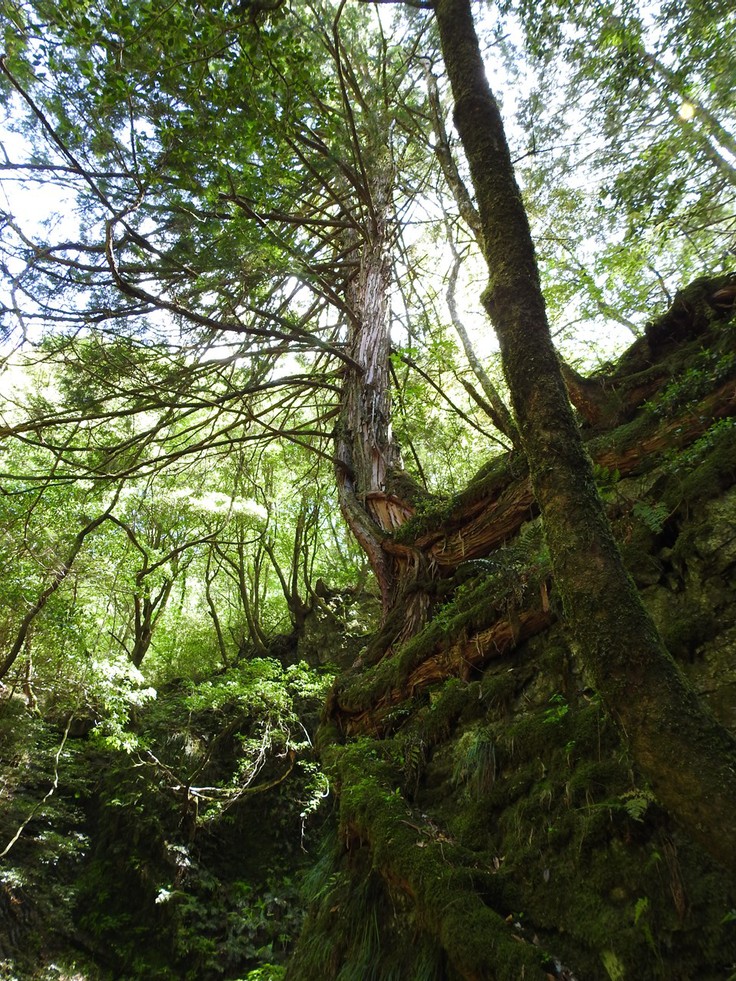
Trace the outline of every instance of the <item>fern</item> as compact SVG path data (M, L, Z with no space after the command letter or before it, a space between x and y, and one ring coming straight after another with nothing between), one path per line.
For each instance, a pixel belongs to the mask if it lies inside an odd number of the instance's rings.
M661 503L651 505L643 501L637 501L634 505L632 511L633 516L643 523L653 534L659 534L662 530L666 521L669 516L669 512L666 506Z

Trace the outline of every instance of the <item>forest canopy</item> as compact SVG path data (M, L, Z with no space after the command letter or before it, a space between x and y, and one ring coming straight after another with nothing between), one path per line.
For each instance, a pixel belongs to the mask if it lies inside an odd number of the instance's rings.
M644 607L620 556L605 492L625 463L593 464L590 439L631 421L662 384L669 341L703 335L733 314L736 176L734 10L726 2L556 2L249 0L223 5L147 0L2 0L0 301L2 394L0 426L0 676L3 698L23 697L29 710L126 753L154 752L136 732L138 713L181 683L190 712L225 712L227 690L252 727L241 768L215 793L218 814L251 785L269 757L278 783L312 747L299 707L322 699L336 674L408 661L456 588L540 513L546 543L532 546L540 601L533 630L550 624L550 588L594 690L664 809L731 871L736 850L736 752L732 735L701 706ZM344 736L372 730L337 680L328 704ZM308 666L301 661L319 617L342 639ZM316 809L323 781L310 755L298 801L304 816ZM713 385L731 380L731 354L716 347L712 362L697 363ZM694 441L730 419L730 409L711 408L688 436ZM657 501L640 512L658 534L676 511ZM517 479L525 481L509 523L495 504ZM528 628L511 623L512 647Z
M43 619L68 600L85 564L99 581L73 600L107 604L81 620L106 620L96 645L140 663L146 618L162 624L154 649L164 642L170 592L180 590L179 617L217 589L233 623L192 623L188 629L207 636L214 660L245 640L258 645L264 631L282 628L320 575L340 587L359 558L335 514L333 462L345 373L354 367L356 284L366 249L379 251L374 318L384 320L383 334L361 342L375 347L384 428L392 426L401 464L421 495L455 492L487 458L513 442L499 366L477 299L482 281L477 210L457 136L433 16L413 5L329 4L246 4L215 11L193 4L5 4L4 107L3 315L5 378L4 499L9 510L5 564L27 568L15 587L39 596L74 552L73 580L56 590ZM731 11L708 5L545 5L541 7L478 7L486 69L499 81L512 151L531 220L552 328L569 362L595 368L642 331L647 318L696 273L726 270L733 245L734 146L725 124L732 94ZM11 648L21 607L8 597L5 635ZM122 576L142 594L105 588L104 576ZM232 596L239 561L250 584ZM91 558L96 547L107 553L107 571Z

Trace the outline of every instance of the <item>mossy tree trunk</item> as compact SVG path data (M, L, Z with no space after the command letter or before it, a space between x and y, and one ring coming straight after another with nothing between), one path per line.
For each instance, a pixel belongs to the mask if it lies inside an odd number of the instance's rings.
M595 486L592 465L581 440L552 343L527 215L514 174L499 109L486 79L469 0L436 0L435 7L444 60L453 91L455 121L469 164L481 221L490 282L482 298L499 337L506 375L537 502L542 514L557 586L562 596L566 618L578 651L592 675L609 712L617 720L634 757L661 800L697 840L729 868L736 868L736 741L705 711L669 656L625 569Z

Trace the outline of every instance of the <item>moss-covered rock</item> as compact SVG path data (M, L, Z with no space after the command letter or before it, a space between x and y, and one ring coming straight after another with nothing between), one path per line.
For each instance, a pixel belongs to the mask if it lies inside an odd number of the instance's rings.
M559 613L544 543L518 520L515 534L488 555L461 562L434 592L435 612L424 630L382 658L379 649L341 681L325 722L324 759L340 799L334 855L346 895L358 882L351 869L369 869L381 897L376 909L381 964L391 964L391 949L404 955L398 974L376 972L375 977L520 978L540 975L607 981L688 981L729 977L736 963L736 882L674 824L628 754L626 736L606 714L563 624L553 617L542 632L478 659L470 672L448 657L451 650L469 650L491 623L517 617L535 604ZM620 426L588 443L593 457L603 461L596 476L629 569L670 653L723 724L736 729L736 448L732 398L713 401L736 374L733 332L708 305L709 283L679 297L675 320L663 318L613 372L626 411ZM295 979L317 977L299 956L312 945L327 948L333 932L329 894L316 898L289 974ZM430 539L432 522L453 528L471 499L458 497L402 531L408 542L416 532ZM506 460L497 462L467 493L514 494L514 477ZM357 977L365 963L346 939L338 957L320 967L324 978ZM417 967L408 965L404 952L417 942ZM435 954L429 974L422 954L428 943ZM446 664L446 676L425 670L429 662Z

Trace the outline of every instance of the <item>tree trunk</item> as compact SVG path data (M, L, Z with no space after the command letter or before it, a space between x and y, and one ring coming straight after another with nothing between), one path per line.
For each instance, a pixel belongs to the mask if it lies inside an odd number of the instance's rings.
M490 281L482 300L495 326L501 346L504 367L529 468L533 490L542 514L556 583L562 595L566 618L580 654L592 675L609 712L617 721L635 758L661 800L697 840L729 868L736 868L736 740L702 707L670 658L625 569L596 489L591 462L586 453L570 405L551 338L527 216L514 174L499 109L486 79L469 0L436 0L435 9L445 64L454 96L456 126L467 156L481 220Z
M400 467L400 455L391 430L390 363L390 337L388 304L391 270L387 241L391 206L391 173L389 168L371 186L372 216L361 244L359 272L348 286L347 305L351 313L348 352L361 369L347 368L343 392L343 403L336 436L337 478L341 510L351 530L367 554L380 588L384 612L389 610L396 595L397 573L395 559L384 550L384 540L412 514L409 508L397 497L388 492L389 473Z
M154 597L149 594L135 594L134 599L134 606L135 610L134 619L134 645L130 654L131 661L136 668L140 667L151 645L155 627L168 601L173 585L173 580L166 579L158 592Z

